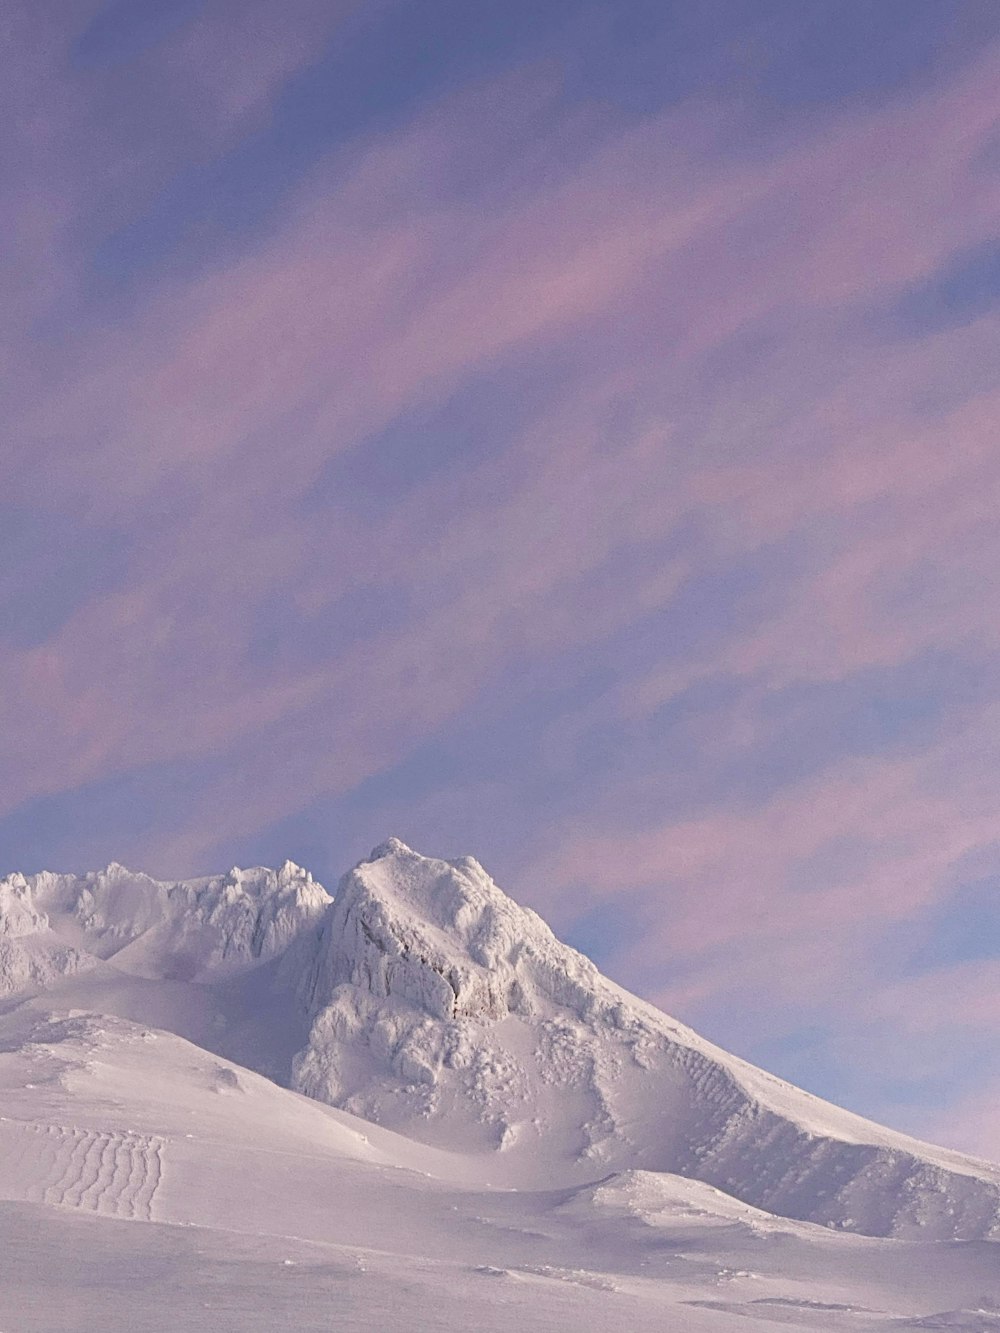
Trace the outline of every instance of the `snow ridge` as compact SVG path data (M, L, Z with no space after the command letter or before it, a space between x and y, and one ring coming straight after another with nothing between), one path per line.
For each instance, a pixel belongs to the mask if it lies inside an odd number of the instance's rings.
M113 862L104 870L80 876L44 872L31 876L13 874L0 881L0 994L18 991L27 985L41 985L113 958L119 970L158 979L190 979L235 973L284 954L299 935L320 918L330 903L330 897L308 872L289 861L277 870L233 868L227 875L164 883Z

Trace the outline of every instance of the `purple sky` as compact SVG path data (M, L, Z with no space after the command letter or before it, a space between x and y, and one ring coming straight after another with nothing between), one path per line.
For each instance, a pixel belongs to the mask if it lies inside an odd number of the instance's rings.
M281 0L9 0L3 11L3 442L0 446L0 869L86 869L114 858L168 877L292 857L329 881L390 832L434 855L476 854L501 883L613 975L729 1048L898 1128L1000 1155L1000 28L997 0L547 0Z

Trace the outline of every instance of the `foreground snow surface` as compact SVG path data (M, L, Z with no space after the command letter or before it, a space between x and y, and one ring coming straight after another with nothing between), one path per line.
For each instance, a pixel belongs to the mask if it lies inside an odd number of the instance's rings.
M1000 1252L991 1223L978 1239L938 1239L955 1177L987 1197L996 1169L880 1131L740 1064L615 988L502 895L473 862L430 862L393 843L343 881L336 904L298 868L233 874L193 886L156 886L117 867L87 880L5 881L12 975L0 1006L0 1331L530 1329L742 1330L758 1327L853 1330L931 1328L1000 1329ZM877 1237L770 1212L747 1201L761 1174L782 1190L791 1165L818 1198L797 1194L798 1212L822 1210L820 1163L840 1162L838 1144L868 1152L865 1204L896 1238ZM726 1171L737 1177L743 1198L665 1166L692 1143L714 1144L690 1126L668 1143L672 1121L716 1104L719 1078L731 1097L722 1131ZM324 1078L329 1100L355 1101L406 1135L281 1085ZM538 1077L538 1032L557 1074ZM465 1062L460 1049L475 1038L490 1060ZM894 1198L908 1188L926 1191L920 1208ZM802 1156L799 1136L834 1146ZM639 1044L635 1078L620 1050ZM670 1063L674 1045L693 1055Z

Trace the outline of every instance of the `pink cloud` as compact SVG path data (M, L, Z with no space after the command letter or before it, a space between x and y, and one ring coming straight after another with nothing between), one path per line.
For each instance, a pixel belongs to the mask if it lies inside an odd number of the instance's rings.
M1000 1079L994 1078L973 1092L951 1102L945 1108L916 1117L914 1132L927 1140L974 1154L993 1162L1000 1161L1000 1130L998 1126L997 1107L1000 1102Z
M924 440L886 392L872 421L859 407L884 371L849 361L838 376L839 333L821 344L822 393L793 398L784 435L749 469L703 469L677 445L656 380L664 357L690 365L752 319L794 303L835 314L848 299L925 274L953 247L986 235L994 196L984 184L956 221L948 182L972 164L988 122L994 55L959 84L782 150L765 163L729 162L689 107L629 132L608 131L587 159L552 182L548 170L529 171L491 212L463 197L420 196L416 182L476 158L475 118L440 108L391 139L356 145L319 167L273 228L208 276L151 290L133 320L80 341L42 402L23 404L21 496L37 494L38 468L45 468L49 504L86 504L97 519L142 522L166 493L186 496L175 525L156 524L128 591L88 603L44 648L0 660L16 776L5 794L9 803L138 763L217 752L282 721L302 751L256 793L214 791L214 834L245 828L388 764L487 685L505 661L600 637L670 602L686 570L679 560L637 580L611 608L588 594L586 579L629 543L662 541L686 515L707 516L716 550L732 557L809 520L845 519L886 497L897 507L886 532L872 530L803 584L785 617L737 643L714 667L781 677L897 658L927 638L912 618L875 617L873 577L905 572L923 552L950 540L996 485L986 455L990 404L962 408L950 423L922 424ZM501 459L481 464L477 504L449 509L447 488L388 505L377 535L346 513L336 524L291 510L332 455L508 356L529 356L557 342L576 350L584 368L614 346L586 396L552 406ZM250 611L268 591L301 581L314 606L357 579L436 589L442 604L404 628L320 665L291 666L279 680L255 678L243 664ZM307 6L306 41L291 29L260 67L219 93L221 124L266 101L317 38ZM154 59L188 60L202 79L219 29L212 12ZM794 214L780 245L730 252L734 225L763 222L787 206ZM611 453L601 441L603 410L629 391L643 423ZM887 375L897 394L920 384L928 352L901 348ZM960 508L929 505L926 546L914 535L913 518L949 488L975 492ZM876 141L889 170L876 182L851 170ZM838 440L825 456L796 461L797 434ZM854 226L866 208L882 241L859 251ZM959 598L932 630L966 623L970 603ZM505 96L494 88L464 94L464 110ZM959 356L971 333L940 341L937 355ZM49 720L43 739L18 721L42 710ZM723 829L737 860L752 833ZM630 329L656 334L637 361ZM694 860L703 830L687 829L681 843ZM925 156L922 185L908 169L917 145ZM529 121L548 94L541 86L522 113ZM691 680L710 666L697 661L682 669ZM941 447L955 426L963 448Z
M372 402L384 402L383 416L407 401L445 388L456 374L527 340L555 336L635 294L650 265L667 266L674 330L684 354L692 317L722 306L709 346L766 309L799 298L840 301L845 279L837 279L837 294L804 281L795 266L804 252L822 272L838 268L837 247L853 225L836 186L834 204L800 220L801 248L766 249L749 264L726 256L731 222L777 205L817 209L815 181L835 179L924 238L934 237L935 250L904 261L905 247L893 246L881 264L857 264L851 280L858 291L919 276L953 247L989 235L995 213L995 191L980 208L962 209L958 235L944 184L972 162L979 140L957 116L986 80L979 70L963 84L964 98L951 91L845 129L766 164L734 165L710 157L693 160L673 146L692 131L687 110L606 143L570 178L551 190L529 179L515 204L501 209L502 227L462 206L449 213L434 205L417 218L390 215L373 227L377 198L400 199L399 168L416 178L442 152L459 158L475 151L459 134L443 145L439 115L410 130L402 157L397 140L371 146L354 175L330 193L326 167L318 171L319 196L308 187L272 243L238 260L226 271L150 307L141 325L96 348L81 389L85 402L109 387L96 367L113 363L129 368L136 417L166 413L165 439L156 454L186 456L185 446L226 451L252 422L260 429L318 387L323 371L334 371L334 381L317 407L316 426L327 435L364 430ZM922 151L927 199L919 210L909 196L913 174L901 169L891 187L858 178L853 166L875 138ZM460 256L475 255L473 268L440 262L461 234ZM929 145L916 137L932 114L941 122ZM138 423L126 417L117 427L131 438ZM185 49L200 39L198 26L185 32Z
M958 1034L965 1026L992 1033L1000 1020L1000 960L986 959L958 963L942 967L915 977L902 980L880 992L873 1007L874 1013L892 1018L897 1026L916 1036Z
M972 711L965 728L904 758L869 757L845 760L752 806L711 811L699 817L606 833L597 832L592 819L583 827L570 825L554 840L552 854L537 867L537 878L554 886L584 885L602 895L654 888L662 890L663 928L674 954L707 954L718 945L762 935L774 940L841 925L889 923L907 918L937 899L945 873L967 853L1000 839L1000 819L982 785L1000 750L1000 710L991 706ZM848 838L878 850L874 860L816 888L789 878L798 867L821 866L823 850ZM653 938L643 948L654 952L660 942Z
M251 127L265 113L274 96L293 75L319 61L332 35L357 6L354 0L297 0L278 9L266 0L212 0L194 20L184 26L170 42L159 47L154 58L163 67L173 87L177 103L204 134L206 124L213 127L219 142Z

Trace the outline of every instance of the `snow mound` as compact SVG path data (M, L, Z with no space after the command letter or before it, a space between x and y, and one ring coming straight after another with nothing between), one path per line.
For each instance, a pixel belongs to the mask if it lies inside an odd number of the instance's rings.
M511 902L473 858L445 861L421 856L392 838L342 879L299 993L313 1017L309 1041L293 1065L293 1086L299 1091L439 1147L497 1151L496 1178L513 1183L573 1184L607 1173L641 1170L692 1177L747 1205L783 1216L876 1236L983 1237L1000 1235L1000 1169L893 1134L769 1076L720 1050L602 977L591 962L558 941L539 916Z
M561 1211L580 1217L591 1215L596 1211L624 1221L632 1221L646 1228L663 1229L694 1222L700 1227L736 1227L750 1235L805 1234L815 1229L812 1224L786 1220L745 1203L705 1182L664 1172L629 1170L610 1175L576 1190L562 1206Z

